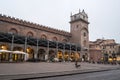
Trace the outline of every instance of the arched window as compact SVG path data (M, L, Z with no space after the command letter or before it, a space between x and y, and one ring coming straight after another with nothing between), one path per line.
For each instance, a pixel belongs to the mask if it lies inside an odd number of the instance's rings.
M67 39L63 39L62 42L67 42Z
M47 36L43 34L42 36L41 34L41 39L45 39L46 41L47 37Z
M11 28L9 31L9 32L14 34L18 34L18 32L15 28Z
M85 33L84 31L83 36L86 37L86 32Z
M53 41L57 41L57 37L53 37Z
M27 35L29 37L33 37L33 33L32 32L28 32Z

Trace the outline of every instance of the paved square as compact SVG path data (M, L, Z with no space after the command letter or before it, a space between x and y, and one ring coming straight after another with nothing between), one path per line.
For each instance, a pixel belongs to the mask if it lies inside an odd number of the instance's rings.
M33 63L25 62L23 63L0 63L0 75L13 75L24 74L39 73L55 72L71 71L76 70L84 70L93 69L108 68L118 67L120 65L109 65L99 64L83 63L77 63L82 65L81 66L80 68L75 68L75 63L73 62L63 62L53 63L43 62Z

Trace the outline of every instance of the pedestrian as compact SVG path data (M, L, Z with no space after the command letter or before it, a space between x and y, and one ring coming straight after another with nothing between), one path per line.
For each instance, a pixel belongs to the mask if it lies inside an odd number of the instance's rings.
M77 69L78 62L77 64L77 59L75 62L75 66Z
M78 61L76 59L75 61L75 67L77 68L81 66L79 64L78 66Z

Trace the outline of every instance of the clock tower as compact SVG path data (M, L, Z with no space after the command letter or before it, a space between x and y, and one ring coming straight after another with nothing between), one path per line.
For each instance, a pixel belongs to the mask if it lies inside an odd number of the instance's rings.
M86 11L82 10L82 13L79 9L79 13L73 15L71 14L70 28L71 30L70 31L72 35L71 42L81 45L81 53L80 54L83 61L85 61L89 60L89 36L88 23L89 25L88 19L88 15L84 12Z

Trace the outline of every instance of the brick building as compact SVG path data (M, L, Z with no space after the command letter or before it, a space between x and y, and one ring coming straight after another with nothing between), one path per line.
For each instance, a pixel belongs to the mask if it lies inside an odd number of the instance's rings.
M89 44L89 48L90 58L90 62L98 62L102 57L102 52L99 46L99 44L97 44L94 42L90 41Z
M79 60L81 59L85 61L87 61L89 58L89 33L88 26L89 22L88 21L88 17L84 10L83 11L73 15L71 15L70 26L70 32L63 31L45 26L29 22L12 17L4 15L0 15L0 50L19 51L25 52L29 55L28 59L41 59L39 60L44 61L48 60L50 61L54 58L59 58L57 59L63 61L67 61L72 60L73 62L76 58L76 55ZM10 59L12 59L12 61L22 60L20 59L24 57L24 55L14 54L5 53L1 53L0 56L0 61L10 61Z
M94 57L98 59L96 60L104 59L104 61L108 62L110 58L111 59L116 60L119 55L120 55L120 44L116 43L114 39L98 39L95 41L90 41L90 46L89 44L90 48L90 57L92 57L93 58ZM91 50L94 49L94 52ZM95 55L98 54L100 55ZM97 51L98 50L100 51Z

